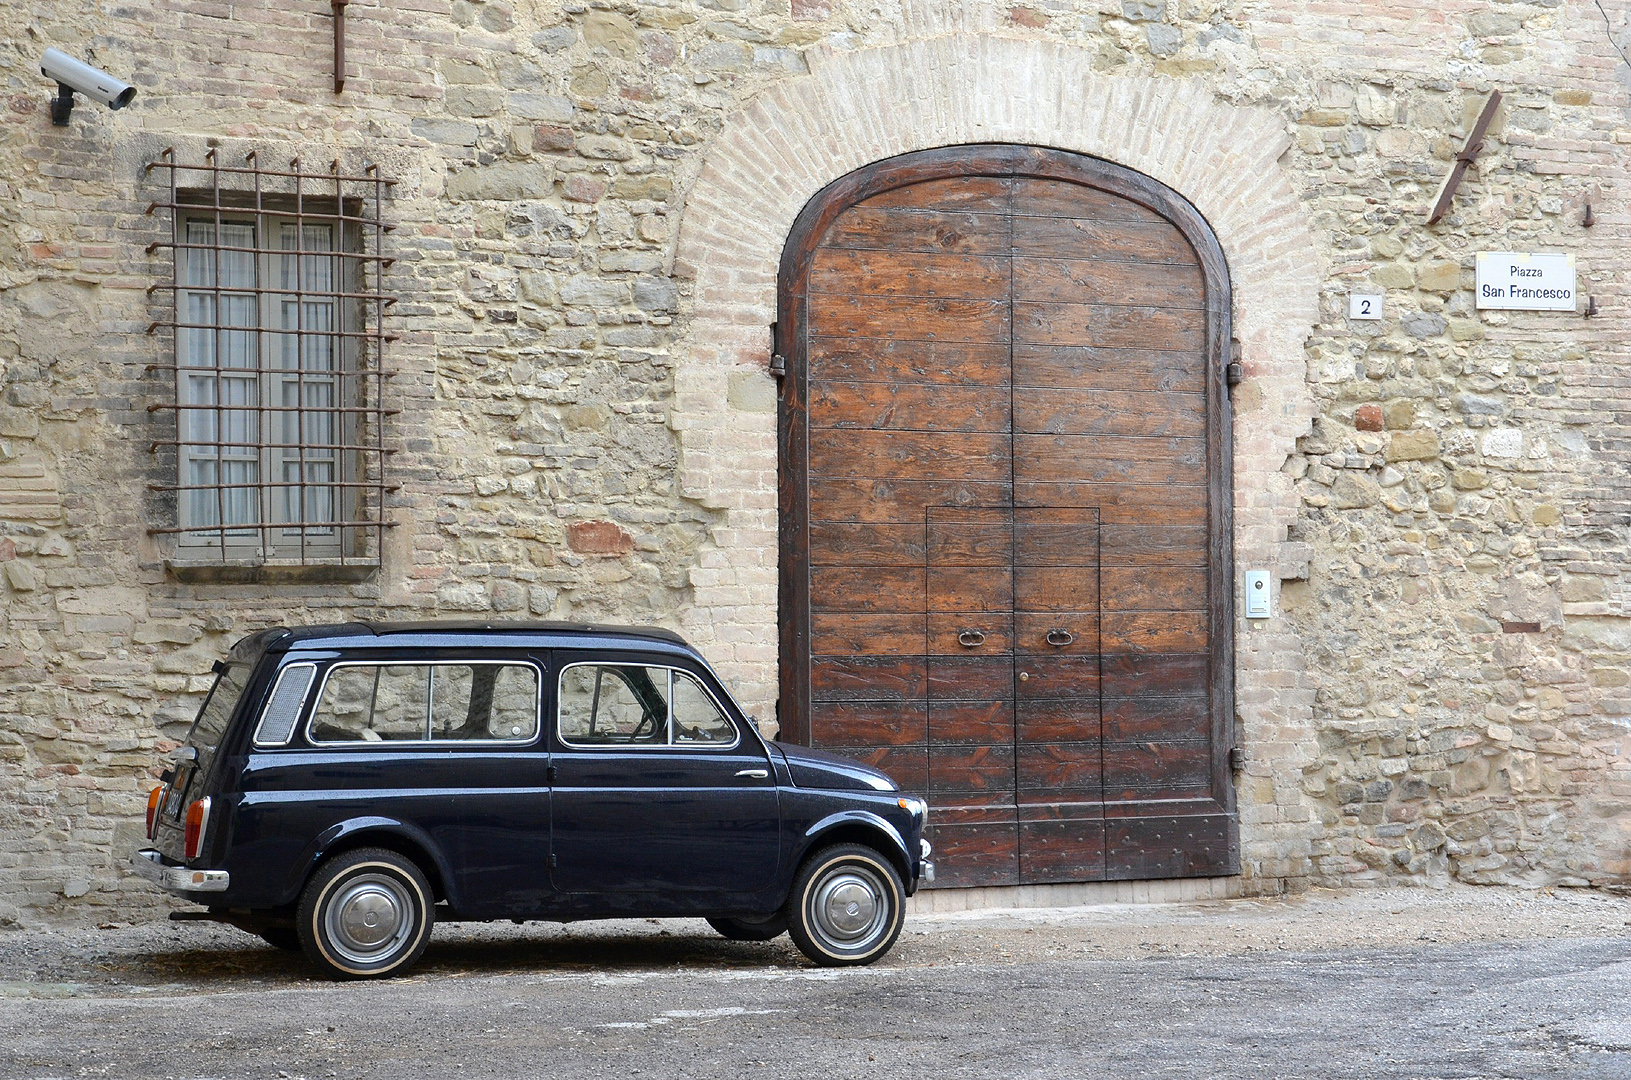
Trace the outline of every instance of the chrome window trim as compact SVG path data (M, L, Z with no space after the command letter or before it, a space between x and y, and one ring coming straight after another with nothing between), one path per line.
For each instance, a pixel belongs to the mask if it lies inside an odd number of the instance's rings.
M607 660L572 661L561 668L557 678L556 713L555 734L561 745L568 748L595 751L610 749L614 750L649 749L666 751L696 749L708 752L724 752L738 749L743 744L743 736L738 724L704 680L694 672L668 664L637 661L620 662ZM567 672L576 667L636 667L663 670L669 672L669 682L667 727L669 741L662 743L577 743L566 738L560 724L561 685ZM690 678L707 697L731 727L734 737L730 743L673 742L673 678L676 673Z
M266 698L251 743L258 749L286 747L293 739L300 727L299 720L311 698L312 686L316 684L315 674L317 666L315 662L300 661L286 665L279 673L271 692ZM312 674L296 710L287 735L280 741L262 740L261 733L266 724L269 711L282 689L286 677L297 669L309 669Z
M364 749L376 751L386 747L443 748L462 746L519 748L536 745L543 735L542 708L545 682L543 665L529 659L468 659L455 657L430 660L349 660L332 663L324 673L311 713L302 729L307 742L312 746L327 749ZM530 668L535 673L535 732L529 739L397 739L373 741L362 740L326 741L315 738L311 728L318 714L315 705L320 704L330 678L337 669L356 667L422 667L431 668L437 666L509 666Z

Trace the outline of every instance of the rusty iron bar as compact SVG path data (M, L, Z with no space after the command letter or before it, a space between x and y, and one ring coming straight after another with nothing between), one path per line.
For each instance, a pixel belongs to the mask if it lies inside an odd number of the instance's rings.
M1482 150L1487 132L1502 98L1501 90L1493 89L1462 149L1455 159L1455 164L1447 178L1434 207L1427 220L1428 225L1436 224L1448 211L1455 193L1467 170Z
M151 527L149 531L158 534L195 533L221 533L224 539L227 533L261 533L305 531L320 529L369 528L386 528L396 526L397 522L386 521L345 519L341 520L275 522ZM366 561L351 555L350 561ZM335 561L345 561L346 556L338 556Z
M297 481L272 481L263 483L259 482L220 485L148 484L149 490L166 491L214 490L218 487L243 490L259 489L263 487L282 488L300 487L301 483ZM324 482L323 487L341 487L396 492L401 486L380 481L337 481Z
M323 175L306 172L226 166L216 167L184 164L166 160L157 160L146 164L145 171L150 171L155 168L166 168L175 171L208 172L221 175L267 176L294 179L310 179ZM338 179L345 182L368 185L381 184L388 187L396 185L401 181L370 175L357 176L341 174ZM373 165L366 165L364 172L378 168ZM163 153L174 153L174 147L168 149ZM209 153L214 154L213 148Z
M345 17L348 0L331 0L331 9L333 21L334 59L333 90L336 95L344 90L346 59Z

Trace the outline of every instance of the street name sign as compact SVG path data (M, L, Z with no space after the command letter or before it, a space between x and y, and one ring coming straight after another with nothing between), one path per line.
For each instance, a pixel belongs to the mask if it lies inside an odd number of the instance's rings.
M1477 308L1504 310L1543 310L1576 311L1576 271L1574 255L1500 252L1479 252L1476 256L1476 280Z

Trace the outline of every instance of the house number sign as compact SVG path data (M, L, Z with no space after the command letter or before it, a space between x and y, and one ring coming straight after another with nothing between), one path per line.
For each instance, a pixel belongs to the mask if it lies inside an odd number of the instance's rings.
M1576 311L1576 270L1574 256L1565 254L1533 254L1502 252L1478 252L1476 258L1477 305L1478 309Z

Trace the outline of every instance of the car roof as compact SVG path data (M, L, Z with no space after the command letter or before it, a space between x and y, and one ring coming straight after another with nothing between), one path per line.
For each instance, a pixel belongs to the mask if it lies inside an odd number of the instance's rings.
M324 648L374 648L390 646L442 647L453 646L588 648L654 649L664 652L682 651L694 655L694 650L679 634L663 628L555 621L429 620L412 622L359 622L271 628L246 638L240 645L259 646L271 651L284 651L305 646Z

